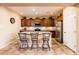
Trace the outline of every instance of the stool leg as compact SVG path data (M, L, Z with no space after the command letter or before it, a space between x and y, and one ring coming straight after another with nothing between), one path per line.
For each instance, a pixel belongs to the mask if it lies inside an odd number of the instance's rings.
M26 40L27 50L29 48L28 43Z
M33 42L32 40L31 51L33 47Z
M33 49L33 45L36 45L37 51L38 49L38 41L32 41L31 50Z
M43 48L44 44L44 40L43 42L42 46L42 50L44 50L44 46Z
M47 41L49 50L50 52L50 48L49 41Z
M21 42L21 49L25 48L23 46L23 42Z
M27 50L29 48L28 43L27 41Z
M38 50L38 46L39 48L38 44L38 40L37 43L37 52Z

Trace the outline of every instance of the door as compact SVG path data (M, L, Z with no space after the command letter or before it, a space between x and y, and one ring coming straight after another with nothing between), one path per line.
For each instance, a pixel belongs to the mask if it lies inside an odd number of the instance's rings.
M69 15L65 17L63 23L63 43L71 49L75 51L76 51L76 20L74 15Z

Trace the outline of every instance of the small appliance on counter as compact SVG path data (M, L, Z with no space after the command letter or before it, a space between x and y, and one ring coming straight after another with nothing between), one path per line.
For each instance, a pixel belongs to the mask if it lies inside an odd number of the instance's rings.
M38 28L36 28L35 31L42 31Z
M35 31L41 31L40 27L41 27L40 23L35 23Z
M35 24L36 27L41 26L38 22L37 24Z

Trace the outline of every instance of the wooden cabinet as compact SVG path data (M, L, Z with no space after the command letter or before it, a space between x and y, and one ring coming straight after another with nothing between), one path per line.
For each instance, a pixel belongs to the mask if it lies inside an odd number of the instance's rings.
M50 19L42 19L41 22L42 27L43 26L47 26L45 27L50 26L48 27L52 26L55 26L55 21Z
M45 22L45 26L49 26L50 22L49 24L49 20L46 19Z
M21 25L22 27L29 26L35 26L35 24L40 24L42 26L47 26L45 27L50 26L48 27L52 26L55 26L55 24L54 20L48 19L21 19Z
M41 19L40 24L41 22L41 26L45 26L45 19Z
M52 35L52 38L56 38L56 31L51 31Z
M31 20L30 21L30 26L35 26L35 20L33 19Z
M26 20L25 19L21 19L21 27L27 26L26 25Z
M27 25L25 26L30 26L30 22L31 23L29 19L27 19L26 22Z

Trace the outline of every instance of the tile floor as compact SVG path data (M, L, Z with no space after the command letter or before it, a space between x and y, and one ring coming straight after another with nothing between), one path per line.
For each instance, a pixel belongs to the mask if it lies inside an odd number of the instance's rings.
M19 48L19 46L17 42L14 43L5 48L1 49L0 50L0 55L74 55L75 53L71 50L65 46L62 45L55 40L53 40L52 47L50 51L48 49L42 50L40 47L37 52L37 49L31 49L33 50L27 49L21 49L19 50L18 46Z

